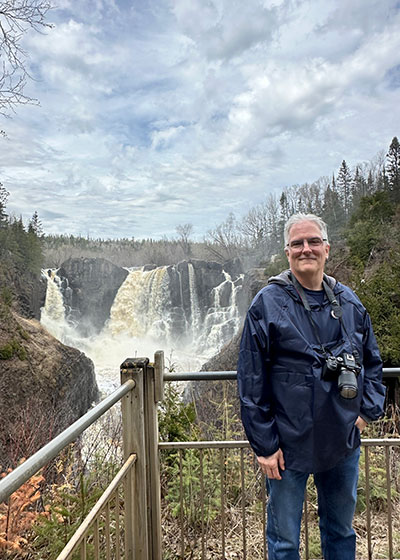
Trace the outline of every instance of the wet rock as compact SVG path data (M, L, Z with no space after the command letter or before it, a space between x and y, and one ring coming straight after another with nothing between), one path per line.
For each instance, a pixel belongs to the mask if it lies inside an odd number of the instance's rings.
M62 281L62 289L64 297L67 296L69 305L75 316L79 316L78 329L81 335L86 336L100 332L110 314L110 310L118 290L128 275L128 271L102 258L73 258L64 262L59 269L58 274Z

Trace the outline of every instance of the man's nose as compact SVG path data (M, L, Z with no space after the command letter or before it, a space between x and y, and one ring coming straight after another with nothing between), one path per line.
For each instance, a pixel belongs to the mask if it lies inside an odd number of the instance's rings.
M303 252L306 251L312 251L312 250L307 240L308 239L303 239L303 246L302 250Z

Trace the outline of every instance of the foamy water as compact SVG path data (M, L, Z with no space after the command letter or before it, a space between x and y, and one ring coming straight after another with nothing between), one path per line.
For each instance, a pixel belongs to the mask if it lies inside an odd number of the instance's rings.
M213 295L213 306L209 309L203 322L201 324L193 270L189 265L189 276L192 311L192 321L187 330L185 341L175 342L168 313L169 296L168 275L164 266L150 271L132 270L118 292L110 312L110 318L100 333L90 337L82 337L66 315L61 286L61 282L57 275L57 270L43 271L48 283L45 306L42 310L41 322L46 329L64 344L75 347L86 354L94 362L98 386L103 394L109 394L119 386L120 382L119 366L126 358L145 357L152 361L156 351L164 350L165 366L174 371L197 371L232 335L232 329L239 325L239 319L236 307L235 290L232 290L232 301L230 306L222 307L220 303L220 287L214 288ZM228 282L232 283L229 275L225 274L225 280L221 286Z

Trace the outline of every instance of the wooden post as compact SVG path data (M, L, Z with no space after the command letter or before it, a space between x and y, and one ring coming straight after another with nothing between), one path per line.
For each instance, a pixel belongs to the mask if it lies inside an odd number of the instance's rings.
M131 470L132 475L127 480L125 486L125 560L151 560L149 545L148 504L147 495L148 478L147 474L148 470L147 459L145 429L146 412L145 407L145 381L149 360L145 358L126 359L121 366L121 383L132 378L135 382L135 387L122 400L124 458L126 459L134 452L137 456L135 468Z
M148 492L149 518L148 516L149 530L149 547L151 560L162 560L161 508L160 470L158 445L159 441L157 403L163 399L163 392L164 356L163 351L158 351L155 355L154 364L149 364L145 381L146 407L146 443L148 474L148 482L147 486Z

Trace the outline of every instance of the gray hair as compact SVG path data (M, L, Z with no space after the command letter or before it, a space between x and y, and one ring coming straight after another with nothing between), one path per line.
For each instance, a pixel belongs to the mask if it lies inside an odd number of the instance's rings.
M329 242L328 239L327 226L325 222L321 218L314 214L297 213L292 215L285 224L284 229L284 244L286 248L289 240L290 231L293 225L301 222L308 221L315 223L318 227L320 229L322 238L326 240L327 244Z

